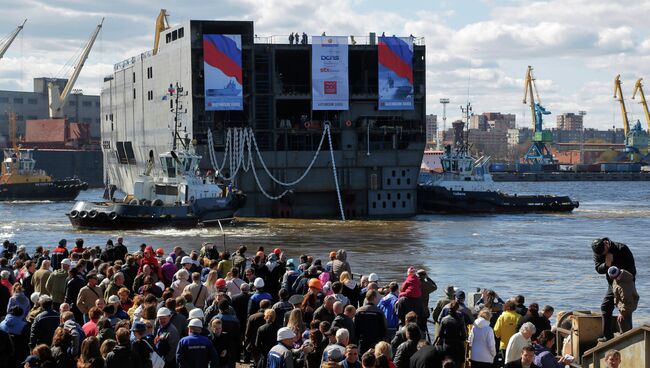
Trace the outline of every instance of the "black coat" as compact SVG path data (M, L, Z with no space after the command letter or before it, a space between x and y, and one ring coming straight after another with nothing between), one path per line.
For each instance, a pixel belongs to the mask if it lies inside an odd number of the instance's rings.
M8 304L11 297L11 296L8 289L2 285L0 285L0 317L4 317L7 313L7 309L6 307Z
M438 368L442 366L442 362L445 356L444 352L436 346L427 345L423 347L414 354L411 357L409 365L410 368Z
M265 359L271 348L277 344L277 339L276 341L278 327L273 323L266 323L258 329L255 344L255 346L260 355L261 360L257 366L261 367L265 367L266 365Z
M355 315L354 321L355 329L355 336L359 344L359 351L366 351L375 346L376 343L385 339L387 335L387 323L386 318L382 311L376 306L372 304L366 304L358 309Z
M118 345L107 355L105 363L105 368L136 368L137 357L135 353L133 353L130 346L122 346Z
M51 345L55 330L60 325L60 316L55 310L50 309L42 312L36 316L31 326L30 335L30 340L29 344L31 348L35 347L36 345L43 344Z
M408 340L400 344L395 355L394 362L397 368L408 368L409 366L411 357L417 352L417 346L418 342L413 340Z
M616 242L610 242L609 254L610 252L613 256L613 260L612 265L629 272L634 276L636 276L636 270L634 257L631 251L625 244ZM605 262L606 256L597 254L593 254L593 258L596 271L600 274L605 274L608 282L611 286L612 281L607 274L608 267Z
M0 331L0 353L5 359L0 359L0 368L11 367L12 363L11 359L7 359L5 358L12 357L14 354L15 348L9 334L1 330ZM22 360L17 362L19 363L23 361Z
M356 343L355 326L354 321L349 317L343 314L340 314L335 317L332 323L331 327L344 328L348 330L350 338L350 343Z
M231 305L235 311L237 317L240 322L240 331L246 331L246 322L248 318L248 313L247 315L249 301L251 294L247 292L248 293L241 293L232 297L231 301Z

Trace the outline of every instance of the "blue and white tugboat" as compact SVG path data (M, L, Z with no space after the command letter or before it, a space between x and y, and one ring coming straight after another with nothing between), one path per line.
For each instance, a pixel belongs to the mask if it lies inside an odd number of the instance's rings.
M462 144L453 151L451 146L446 146L441 161L443 173L421 172L417 194L417 200L419 212L427 213L436 212L463 213L511 213L542 212L569 212L578 207L579 203L566 196L544 195L525 195L507 194L493 189L493 181L488 169L489 157L481 157L475 160L469 153L469 148L467 144Z

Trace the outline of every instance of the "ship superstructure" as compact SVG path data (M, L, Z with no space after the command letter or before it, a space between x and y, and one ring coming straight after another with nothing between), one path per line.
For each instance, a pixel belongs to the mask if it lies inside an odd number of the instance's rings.
M407 216L416 214L416 188L425 140L425 48L421 39L412 38L412 91L404 91L396 98L412 98L412 109L386 110L379 107L378 58L380 47L374 35L366 38L356 37L348 46L349 99L347 110L312 110L312 42L298 44L281 44L278 37L261 38L255 35L252 21L191 21L167 28L162 26L156 49L136 56L115 65L113 73L105 78L101 96L102 140L106 182L131 195L139 175L146 171L148 160L169 150L174 122L169 112L175 108L168 96L169 86L183 85L188 93L176 122L183 135L194 142L198 155L203 157L199 167L203 173L214 169L207 146L210 129L217 162L222 163L231 130L237 128L251 128L260 154L251 162L259 179L254 178L253 170L239 171L233 180L236 186L248 195L247 205L239 211L240 216L337 217L341 206L346 217ZM205 50L206 35L237 35L241 43L241 81L234 76L216 87L205 88L205 80L211 76L204 64L208 52L212 58L215 50ZM241 110L211 110L212 98L229 98L237 96L242 100ZM300 177L313 160L313 165L303 180L293 186L285 187L272 180L262 167L262 159L270 174L279 181L290 182ZM326 139L321 153L314 159L327 125L331 134L332 156ZM336 169L342 206L338 204L333 165ZM230 176L229 158L221 174Z

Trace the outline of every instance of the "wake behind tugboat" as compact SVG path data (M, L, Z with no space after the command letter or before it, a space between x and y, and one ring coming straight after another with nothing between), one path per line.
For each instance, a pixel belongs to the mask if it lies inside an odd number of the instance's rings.
M525 195L507 194L492 189L493 182L488 169L489 157L482 157L476 160L469 154L467 145L462 145L453 152L451 146L446 146L444 154L441 159L443 173L425 172L420 173L420 182L418 186L418 208L420 212L428 213L435 212L462 213L517 213L540 212L571 212L580 205L567 196L543 195Z

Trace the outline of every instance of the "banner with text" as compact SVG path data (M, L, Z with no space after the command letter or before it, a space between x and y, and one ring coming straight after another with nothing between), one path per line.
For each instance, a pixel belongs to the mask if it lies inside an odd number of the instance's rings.
M349 106L348 58L348 41L346 36L312 36L312 110L348 110Z
M379 110L411 110L414 108L413 95L414 90L413 83L413 70L412 66L413 50L413 43L411 38L386 37L379 37L378 48L378 68Z
M242 66L241 35L204 34L203 38L204 60L205 111L223 110L243 110Z

